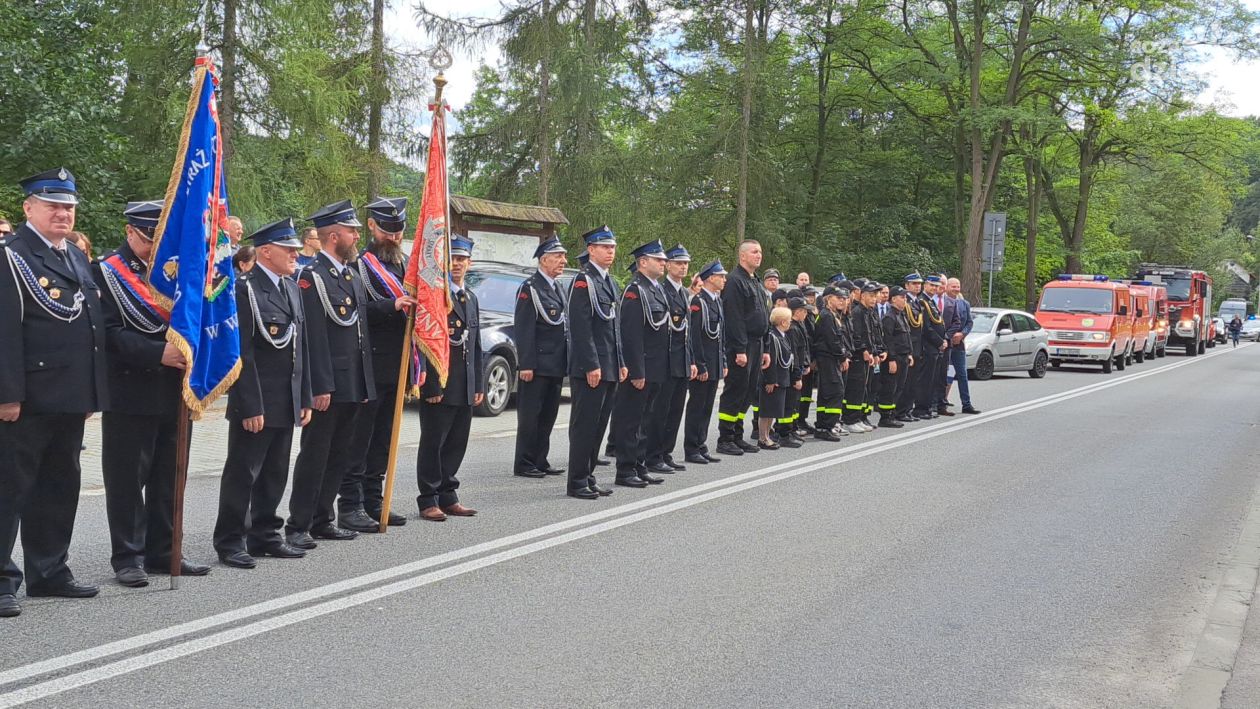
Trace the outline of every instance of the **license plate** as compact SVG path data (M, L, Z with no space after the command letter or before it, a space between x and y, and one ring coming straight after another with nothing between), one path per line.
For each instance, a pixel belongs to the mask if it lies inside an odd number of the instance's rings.
M1054 353L1057 355L1068 356L1076 356L1080 355L1080 350L1076 348L1056 348Z

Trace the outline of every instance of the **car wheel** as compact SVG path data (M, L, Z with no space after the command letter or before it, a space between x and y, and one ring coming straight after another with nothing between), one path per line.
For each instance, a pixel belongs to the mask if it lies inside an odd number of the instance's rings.
M1190 357L1198 356L1197 355L1199 352L1199 343L1196 341L1192 341L1186 345L1186 355Z
M1140 350L1134 350L1134 361L1137 363L1143 363L1146 358L1146 353L1144 349Z
M491 417L499 415L507 408L511 393L511 385L515 375L512 367L506 359L499 355L493 355L488 361L485 377L485 396L481 405L477 407L475 413L479 416Z
M1198 343L1198 354L1203 354L1206 350L1206 344L1203 340Z
M1105 374L1110 374L1113 370L1113 365L1115 358L1111 357L1102 361L1101 365L1102 367L1102 372Z
M1047 362L1048 358L1045 352L1038 352L1035 357L1033 366L1029 371L1029 376L1035 379L1042 378L1046 375Z
M972 371L974 372L974 379L981 381L989 380L993 376L994 370L994 363L992 354L987 351L980 353L975 367Z
M1133 365L1134 360L1134 353L1131 344L1124 356L1124 362L1125 366Z

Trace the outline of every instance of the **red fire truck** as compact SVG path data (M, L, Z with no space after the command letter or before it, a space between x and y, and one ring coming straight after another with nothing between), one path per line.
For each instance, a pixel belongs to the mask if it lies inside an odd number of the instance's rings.
M1168 303L1168 346L1184 346L1186 355L1193 356L1203 353L1211 336L1212 318L1210 310L1212 302L1212 279L1206 272L1188 267L1151 264L1140 264L1135 279L1162 285L1166 288Z

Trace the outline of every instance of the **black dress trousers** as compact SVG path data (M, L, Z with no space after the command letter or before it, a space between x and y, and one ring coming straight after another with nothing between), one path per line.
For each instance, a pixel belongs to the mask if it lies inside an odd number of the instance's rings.
M672 454L677 444L678 435L685 409L689 380L681 377L669 377L661 386L656 405L645 422L649 444L647 466L672 460Z
M611 431L610 438L615 448L616 456L616 477L620 479L637 476L639 466L645 465L647 450L647 438L644 431L645 414L659 397L662 384L647 381L642 389L638 389L628 382L617 389L611 420Z
M356 456L352 446L357 416L364 404L356 402L332 402L326 411L313 411L310 422L302 429L300 451L294 465L293 482L289 507L290 515L286 523L286 534L305 532L334 521L333 504L345 476L356 464Z
M689 397L687 402L684 429L684 455L705 454L709 452L706 442L719 382L717 379L712 378L708 381L693 380L689 382Z
M517 410L518 421L513 472L523 472L551 467L548 457L550 446L550 439L559 410L563 378L535 375L531 381L518 383Z
M213 537L214 547L221 557L240 551L260 549L283 541L280 532L283 522L276 512L286 487L294 428L290 426L266 427L256 434L245 431L240 421L229 420L228 453L220 486L219 510Z
M465 455L469 438L473 409L472 405L460 404L453 405L442 403L433 404L421 400L419 413L421 425L421 433L417 461L417 472L419 487L417 501L420 511L434 506L445 507L459 502L457 493L460 483L456 476Z
M572 400L569 433L568 490L573 491L592 486L596 481L593 473L603 439L608 426L615 401L615 393L620 385L613 381L602 381L595 388L591 388L584 377L570 377L570 385Z
M337 503L339 511L343 513L361 509L374 517L378 516L383 504L383 492L394 419L394 410L397 387L396 382L387 385L378 381L376 385L378 396L364 404L356 417L355 429L351 450L363 458L355 463L347 472L341 484Z
M129 567L166 567L172 547L174 475L177 455L177 418L173 416L145 415L106 412L102 417L102 470L106 495L106 509L111 535L111 563L115 571Z

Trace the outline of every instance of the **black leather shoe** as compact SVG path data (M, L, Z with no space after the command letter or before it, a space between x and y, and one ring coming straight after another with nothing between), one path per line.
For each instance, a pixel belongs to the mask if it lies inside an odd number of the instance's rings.
M686 471L686 466L675 462L670 456L666 456L663 460L665 464L670 466L676 471Z
M961 408L961 412L965 414L971 414L973 415L982 413L981 411L971 406Z
M734 456L742 456L744 453L744 449L733 442L719 442L716 447L717 452L727 455Z
M589 488L601 496L608 496L612 495L614 491L610 488L606 487L596 484L592 484Z
M407 518L403 515L391 511L389 514L388 526L404 526L407 522ZM380 509L368 512L368 516L379 524L380 514Z
M674 474L675 470L673 467L663 462L659 462L646 467L646 471L661 474ZM639 477L643 477L641 473Z
M802 442L794 436L787 436L780 440L778 445L784 448L791 448L793 449L802 447Z
M527 478L538 479L545 478L547 474L541 470L535 469L530 470L514 471L514 475Z
M251 555L244 551L239 551L229 554L220 554L219 559L224 565L235 568L246 569L254 569L256 566L256 560Z
M567 495L574 498L588 500L594 500L599 499L600 495L590 488L579 488L577 489L568 491Z
M144 570L138 567L125 567L116 571L116 579L121 585L132 588L137 588L146 587L149 583L148 576Z
M689 454L685 457L685 461L689 463L705 465L710 461L701 454L697 453Z
M645 488L648 486L648 482L636 476L620 478L615 480L615 485L636 488Z
M0 594L0 618L18 617L21 613L22 609L14 594Z
M902 428L906 425L893 418L887 418L881 417L878 427L883 428Z
M267 556L277 558L284 558L289 559L298 558L302 558L307 554L304 550L295 547L287 543L277 542L265 547L250 549L249 554L255 557Z
M185 559L181 559L181 563L180 572L182 576L203 576L208 575L211 569L209 565L202 564ZM151 575L169 575L170 571L170 567L169 562L157 565L151 565L146 560L145 571Z
M314 538L329 540L343 541L355 539L359 536L357 532L346 529L342 529L330 524L323 524L311 530L310 535Z
M595 460L595 466L608 466L612 464L611 460L603 458L598 458L598 456Z
M379 529L379 522L368 516L364 510L358 509L350 511L350 512L339 514L337 524L340 528L358 533L376 533Z
M538 469L545 474L550 476L561 475L565 473L567 469L561 468L556 468L549 466L543 467Z
M710 463L717 463L722 460L711 455L710 456L707 452L702 454L705 459Z
M309 533L302 532L300 533L293 533L286 535L286 543L292 547L301 550L309 550L314 549L318 546Z
M99 592L99 587L84 583L71 579L60 583L27 587L27 597L53 597L76 598L88 598L95 597Z
M841 438L831 431L819 429L814 433L814 439L832 442L837 442L841 440Z
M746 453L756 453L760 450L757 445L739 438L739 440L734 443Z
M661 484L664 482L664 478L658 478L646 473L640 473L638 477L641 480L647 483L652 485Z

